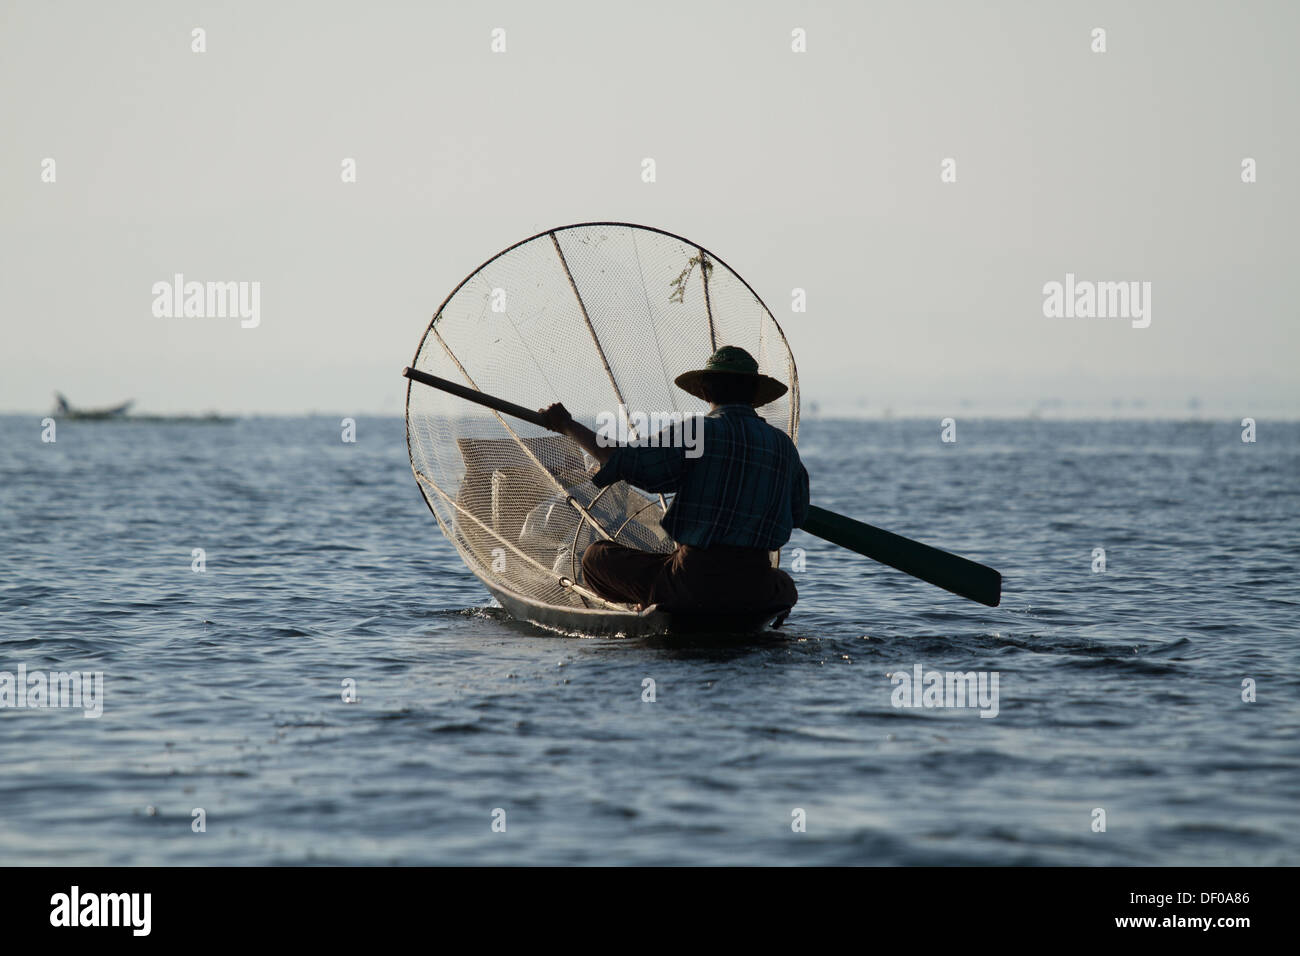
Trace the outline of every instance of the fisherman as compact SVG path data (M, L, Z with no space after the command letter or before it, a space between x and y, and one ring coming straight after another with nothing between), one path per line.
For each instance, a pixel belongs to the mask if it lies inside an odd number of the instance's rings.
M593 542L583 554L582 569L586 585L607 600L671 611L720 611L789 609L798 600L791 575L773 566L770 553L784 546L809 509L809 478L790 437L758 416L754 409L782 397L788 386L758 371L757 361L741 347L723 346L712 355L704 368L683 373L674 380L681 389L710 403L711 411L702 419L697 457L689 456L677 424L650 442L612 446L600 443L595 432L575 422L561 403L541 410L547 428L570 437L602 464L591 480L599 488L621 480L652 493L676 493L660 523L678 546L671 554L647 552L605 540Z

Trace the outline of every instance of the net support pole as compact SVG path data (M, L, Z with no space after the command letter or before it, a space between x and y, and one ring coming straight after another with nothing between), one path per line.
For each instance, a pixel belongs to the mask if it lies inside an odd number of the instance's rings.
M490 408L511 437L542 473L546 475L556 489L595 530L605 541L614 539L585 507L572 496L569 492L542 463L502 415L502 406L507 403L491 404L483 400L484 395L434 326L431 332L471 387L474 394L463 392L449 392ZM538 423L540 416L521 408L527 415L520 416L533 423Z
M556 236L552 231L550 237L565 274L579 307L583 319L590 333L598 355L609 380L621 409L627 409L627 403L617 382L579 291L562 249ZM626 422L630 434L635 438L635 429L631 428L630 422Z
M705 250L697 246L701 270L703 291L709 330L711 353L717 351L718 346L709 290L708 279L709 266Z

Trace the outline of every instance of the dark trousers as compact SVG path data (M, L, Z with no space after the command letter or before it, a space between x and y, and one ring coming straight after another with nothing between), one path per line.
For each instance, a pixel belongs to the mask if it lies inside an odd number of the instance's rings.
M797 600L797 591L790 574L772 567L769 552L759 549L727 547L697 548L680 544L673 553L651 553L606 541L596 541L587 548L581 561L585 585L607 600L646 606L654 603L665 611L709 611L760 610L792 607Z

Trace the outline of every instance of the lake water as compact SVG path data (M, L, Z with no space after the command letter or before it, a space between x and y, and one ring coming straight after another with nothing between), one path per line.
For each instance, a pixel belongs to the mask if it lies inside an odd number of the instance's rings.
M0 864L520 863L525 864L1300 864L1300 584L1300 424L1259 422L1257 443L1243 444L1237 422L958 421L958 442L941 444L938 421L805 421L800 440L816 503L995 566L1004 573L1004 605L988 610L797 532L782 565L802 547L801 600L786 627L745 647L560 637L508 619L438 531L409 470L400 419L359 419L356 444L342 443L338 418L248 419L225 425L59 423L55 444L41 442L40 416L0 417L0 672L102 671L102 717L71 708L0 708ZM968 707L897 707L893 674L916 668L998 675L997 716ZM654 680L655 702L642 701L644 679Z

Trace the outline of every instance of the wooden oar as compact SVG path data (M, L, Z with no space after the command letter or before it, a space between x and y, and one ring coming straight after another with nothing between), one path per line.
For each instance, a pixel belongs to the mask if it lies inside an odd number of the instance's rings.
M872 526L817 506L810 506L808 514L801 526L804 531L954 593L991 607L1000 604L1001 574L996 570L959 556ZM408 367L402 372L406 378L545 428L541 413L482 392Z
M994 569L959 556L872 526L854 519L813 505L801 525L804 531L954 593L994 608L1000 604L1001 574Z

